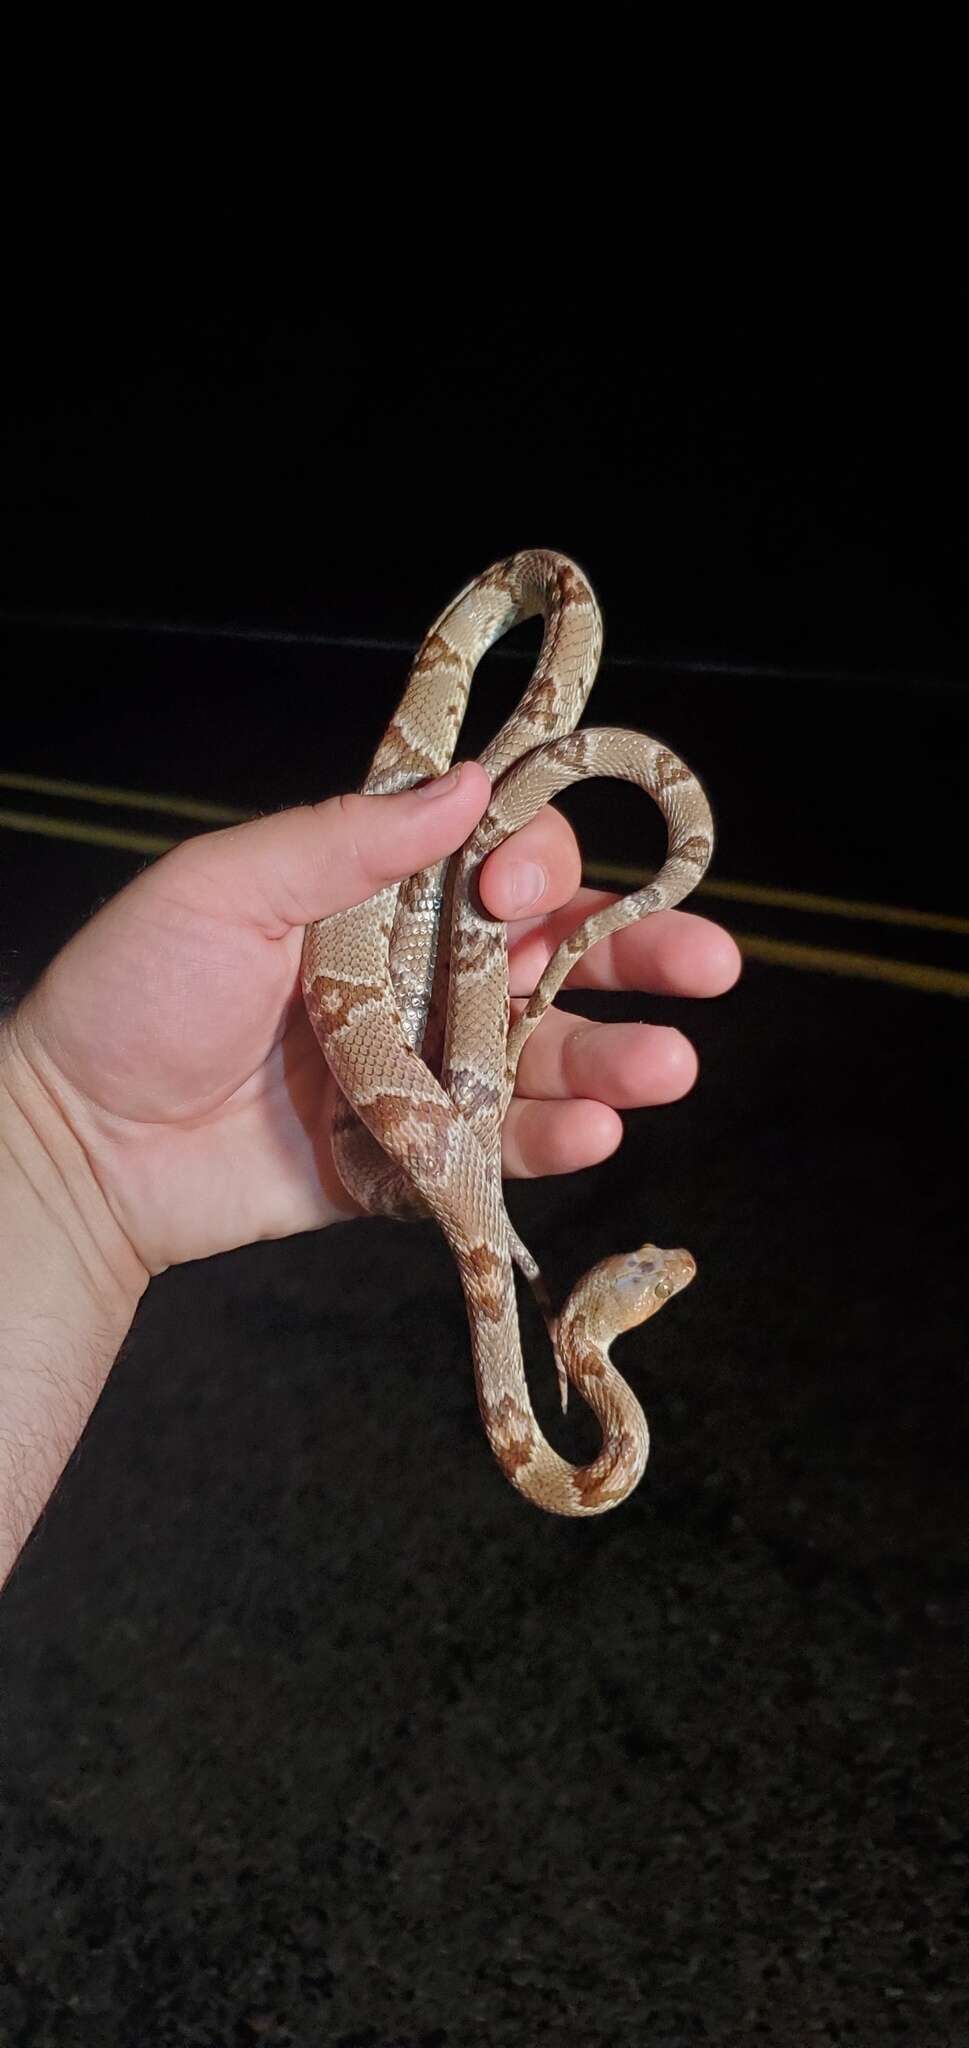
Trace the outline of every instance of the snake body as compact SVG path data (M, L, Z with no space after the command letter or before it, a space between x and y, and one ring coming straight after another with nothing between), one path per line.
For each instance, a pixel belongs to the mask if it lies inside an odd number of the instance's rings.
M595 678L602 645L601 617L590 585L575 564L556 552L526 551L494 566L466 586L428 630L363 788L365 794L392 793L448 771L476 665L490 646L515 623L540 614L545 627L536 667L522 700L479 759L494 785L486 813L458 855L306 928L302 989L310 1019L343 1097L334 1122L333 1155L346 1191L369 1213L436 1218L456 1260L467 1307L479 1406L490 1444L507 1479L536 1506L566 1516L600 1514L627 1497L642 1476L650 1444L645 1415L607 1355L614 1337L656 1312L696 1272L691 1254L649 1246L602 1261L576 1285L558 1316L553 1316L538 1268L507 1216L501 1184L501 1131L523 1045L580 956L598 940L687 897L707 867L714 839L709 804L695 776L671 750L642 734L611 728L575 730ZM568 784L602 774L633 782L653 797L667 825L667 858L653 882L587 918L554 952L528 1004L511 1027L506 931L478 906L473 879L482 859ZM517 1262L544 1306L563 1394L569 1382L593 1409L602 1430L599 1454L584 1468L570 1465L546 1442L533 1413L524 1371L514 1280Z

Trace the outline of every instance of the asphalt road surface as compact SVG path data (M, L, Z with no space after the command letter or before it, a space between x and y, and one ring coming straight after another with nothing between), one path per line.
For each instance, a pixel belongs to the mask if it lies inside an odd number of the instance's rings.
M654 997L603 1005L603 1012L676 1020L696 1038L701 1076L688 1101L629 1117L621 1152L600 1170L510 1191L512 1212L558 1288L600 1255L651 1235L695 1252L700 1278L674 1310L620 1347L619 1362L641 1392L654 1432L647 1477L620 1511L589 1525L539 1516L504 1484L490 1458L475 1407L460 1289L431 1227L351 1224L167 1273L151 1285L122 1359L3 1604L4 1931L0 1942L0 2042L46 2044L339 2043L339 2048L678 2048L682 2042L962 2042L966 2039L964 1203L957 1107L964 1082L969 925L960 888L966 698L948 683L712 666L707 656L605 665L594 703L596 722L629 721L665 737L701 773L716 805L718 851L705 906L741 937L747 968L728 998L695 1009ZM347 644L348 623L317 621L313 640L25 625L7 627L0 966L8 1000L26 986L69 932L164 843L204 824L177 809L198 798L244 814L353 786L399 693L406 656L394 646ZM592 787L575 808L592 878L650 863L660 847L647 805ZM520 659L489 659L468 731L479 745L525 678ZM581 1418L558 1418L533 1323L531 1375L542 1422L564 1450L588 1443ZM350 622L355 643L415 638L447 592L428 587L402 621Z

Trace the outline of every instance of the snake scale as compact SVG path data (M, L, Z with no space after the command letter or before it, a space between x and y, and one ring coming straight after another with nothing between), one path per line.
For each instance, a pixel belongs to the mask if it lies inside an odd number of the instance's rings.
M521 702L479 758L494 785L486 814L459 853L360 904L307 926L303 949L302 990L311 1022L342 1095L332 1130L335 1165L348 1194L369 1214L435 1217L457 1262L468 1314L479 1408L493 1453L511 1484L539 1508L570 1517L603 1513L627 1497L642 1476L650 1445L645 1415L607 1354L616 1335L646 1320L694 1277L691 1254L647 1246L602 1260L575 1287L556 1317L535 1263L506 1212L501 1179L501 1131L523 1045L581 955L601 938L686 898L706 870L714 840L709 804L694 774L671 750L643 734L612 728L575 730L595 678L602 645L601 615L588 581L571 560L550 551L525 551L493 566L466 586L430 628L413 663L402 700L379 746L363 792L392 793L448 771L476 665L497 639L520 621L539 615L545 623L537 664ZM650 884L592 914L558 947L522 1013L511 1024L506 928L483 914L475 896L474 875L485 856L567 786L595 775L636 783L655 800L667 827L667 859ZM551 1335L563 1399L570 1383L593 1410L601 1428L601 1447L589 1465L573 1467L546 1442L533 1413L524 1370L514 1278L516 1263L537 1292Z

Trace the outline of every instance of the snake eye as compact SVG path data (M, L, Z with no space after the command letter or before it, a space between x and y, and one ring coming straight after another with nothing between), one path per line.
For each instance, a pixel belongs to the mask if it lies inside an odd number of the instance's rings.
M661 1300L667 1300L674 1293L673 1282L668 1278L663 1278L656 1285L654 1289L655 1296Z

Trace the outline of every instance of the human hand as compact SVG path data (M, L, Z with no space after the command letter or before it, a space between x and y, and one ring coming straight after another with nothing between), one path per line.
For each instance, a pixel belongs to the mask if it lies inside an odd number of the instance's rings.
M253 1241L315 1228L353 1211L334 1170L329 1137L335 1090L301 1003L299 973L303 928L454 850L470 834L488 799L488 777L472 762L450 787L389 797L345 797L271 816L183 842L124 888L58 954L9 1025L22 1075L32 1076L83 1148L110 1211L148 1273ZM590 1023L552 1008L525 1048L503 1135L503 1170L513 1178L572 1171L605 1158L621 1140L621 1109L675 1100L692 1087L697 1061L688 1040L666 1026ZM489 857L479 878L482 901L491 915L509 920L512 995L526 999L558 941L609 897L580 887L581 862L575 837L562 815L549 807ZM622 988L698 997L721 993L736 979L740 959L729 935L703 918L676 911L659 914L594 947L578 964L569 987ZM537 895L522 901L522 874L531 868Z

